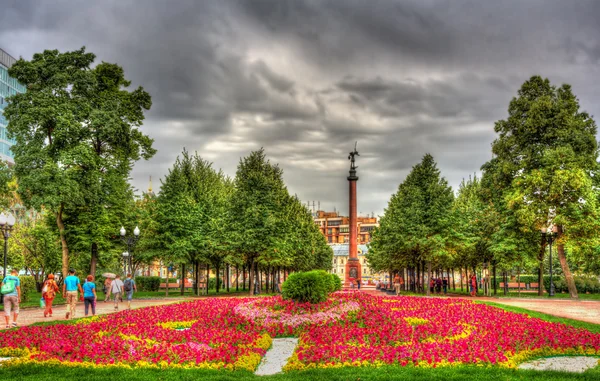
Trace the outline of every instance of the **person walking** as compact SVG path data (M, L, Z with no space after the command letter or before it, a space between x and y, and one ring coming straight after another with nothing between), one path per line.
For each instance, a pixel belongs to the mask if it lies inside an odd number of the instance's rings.
M360 292L361 284L361 279L359 278L357 278L357 288Z
M97 298L96 289L96 285L94 282L94 278L92 275L88 275L85 282L83 286L84 305L85 311L85 316L88 316L89 307L91 306L92 316L96 316L96 302Z
M47 279L44 283L42 289L42 296L45 302L44 317L52 317L52 307L54 299L59 290L58 286L54 279L54 274L48 274Z
M120 275L117 275L115 279L112 282L110 291L114 298L114 311L118 310L118 303L121 298L122 300L122 296L124 285L123 281L120 279Z
M0 287L3 296L4 306L4 311L7 330L11 327L10 321L11 311L13 315L13 320L12 327L17 327L17 320L19 312L19 306L21 299L21 293L20 280L18 276L18 272L16 269L12 269L9 275L4 278Z
M398 295L400 291L400 277L398 273L396 273L396 274L393 281L394 289L396 295Z
M475 274L472 274L470 280L470 292L472 297L474 297L476 296L477 288L477 279Z
M126 294L126 297L128 310L131 310L131 303L133 295L133 292L137 290L135 282L132 278L132 276L129 272L126 279L124 283L123 289Z
M443 291L444 295L447 295L448 283L449 283L447 278L445 277L444 276L442 283L443 281L442 288L443 286Z
M75 270L70 268L69 275L64 279L62 294L63 292L63 298L66 298L67 304L67 311L65 317L67 319L71 318L75 318L76 314L76 307L78 299L78 290L82 295L83 292L79 278L75 276Z
M110 300L111 288L111 286L113 279L107 277L104 282L104 286L105 300L103 301L107 302Z

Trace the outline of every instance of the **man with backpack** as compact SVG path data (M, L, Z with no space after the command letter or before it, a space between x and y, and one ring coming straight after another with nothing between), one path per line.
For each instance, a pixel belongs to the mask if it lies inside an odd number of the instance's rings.
M132 278L132 276L129 272L123 286L124 291L126 294L127 303L129 311L131 308L131 301L133 296L133 292L137 290L135 282Z
M9 275L4 278L0 289L3 295L6 325L6 329L10 329L10 316L12 310L13 316L13 320L12 327L17 327L17 319L19 312L19 304L21 300L21 293L20 280L18 277L18 272L16 269L12 269Z

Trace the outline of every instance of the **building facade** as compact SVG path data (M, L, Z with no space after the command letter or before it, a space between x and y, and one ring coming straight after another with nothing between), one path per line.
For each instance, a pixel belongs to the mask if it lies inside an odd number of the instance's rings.
M8 138L7 127L8 122L3 115L3 111L7 104L6 98L15 94L25 92L25 87L16 80L8 75L8 70L17 60L4 51L5 50L0 49L0 160L14 163L14 157L10 148L15 142L14 140Z
M338 212L327 212L319 210L313 213L314 220L332 248L334 253L331 273L337 274L343 280L345 277L345 266L349 257L349 217L344 216L340 216ZM388 278L386 274L373 272L368 266L366 256L368 252L368 248L367 244L370 242L373 231L379 224L376 217L357 217L357 252L359 261L361 265L361 272L360 277L363 283L372 283L376 281L383 281Z
M327 212L318 210L314 214L314 221L319 226L322 233L330 244L349 243L349 217L345 216L340 216L338 212ZM376 217L357 217L357 238L358 244L366 244L370 242L372 232L379 224Z

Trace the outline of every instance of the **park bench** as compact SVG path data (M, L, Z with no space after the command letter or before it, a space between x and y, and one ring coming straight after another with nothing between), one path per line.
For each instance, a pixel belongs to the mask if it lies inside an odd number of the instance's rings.
M532 283L531 282L529 290L526 286L526 283L508 282L507 285L509 290L516 290L522 292L536 292L539 285L538 283ZM499 286L500 290L504 288L504 282L500 282ZM535 290L530 289L535 287Z
M181 287L181 284L179 283L169 283L168 287L170 288L168 289L177 289ZM185 282L184 287L185 289L189 289L193 287L193 284L189 282ZM166 283L161 283L160 285L160 289L165 289L166 287ZM202 288L204 285L202 282L198 285Z

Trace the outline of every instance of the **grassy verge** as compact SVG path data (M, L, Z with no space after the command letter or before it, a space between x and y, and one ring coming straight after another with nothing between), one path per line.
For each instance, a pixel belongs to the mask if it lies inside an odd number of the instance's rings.
M381 381L394 380L437 380L441 381L452 380L460 381L469 380L498 380L515 381L520 380L543 381L571 381L596 380L600 379L600 372L598 368L589 370L582 374L555 372L525 371L495 368L486 368L471 366L464 366L449 368L428 369L409 367L353 368L327 369L312 370L268 376L255 376L249 372L210 371L202 370L156 370L140 369L132 370L95 368L91 369L35 365L19 366L0 369L1 380L40 381L80 380L103 381L110 379L118 379L131 381L152 380L172 381L201 380L208 380L255 381L259 380L276 381L286 380L295 381L318 380L377 380Z

